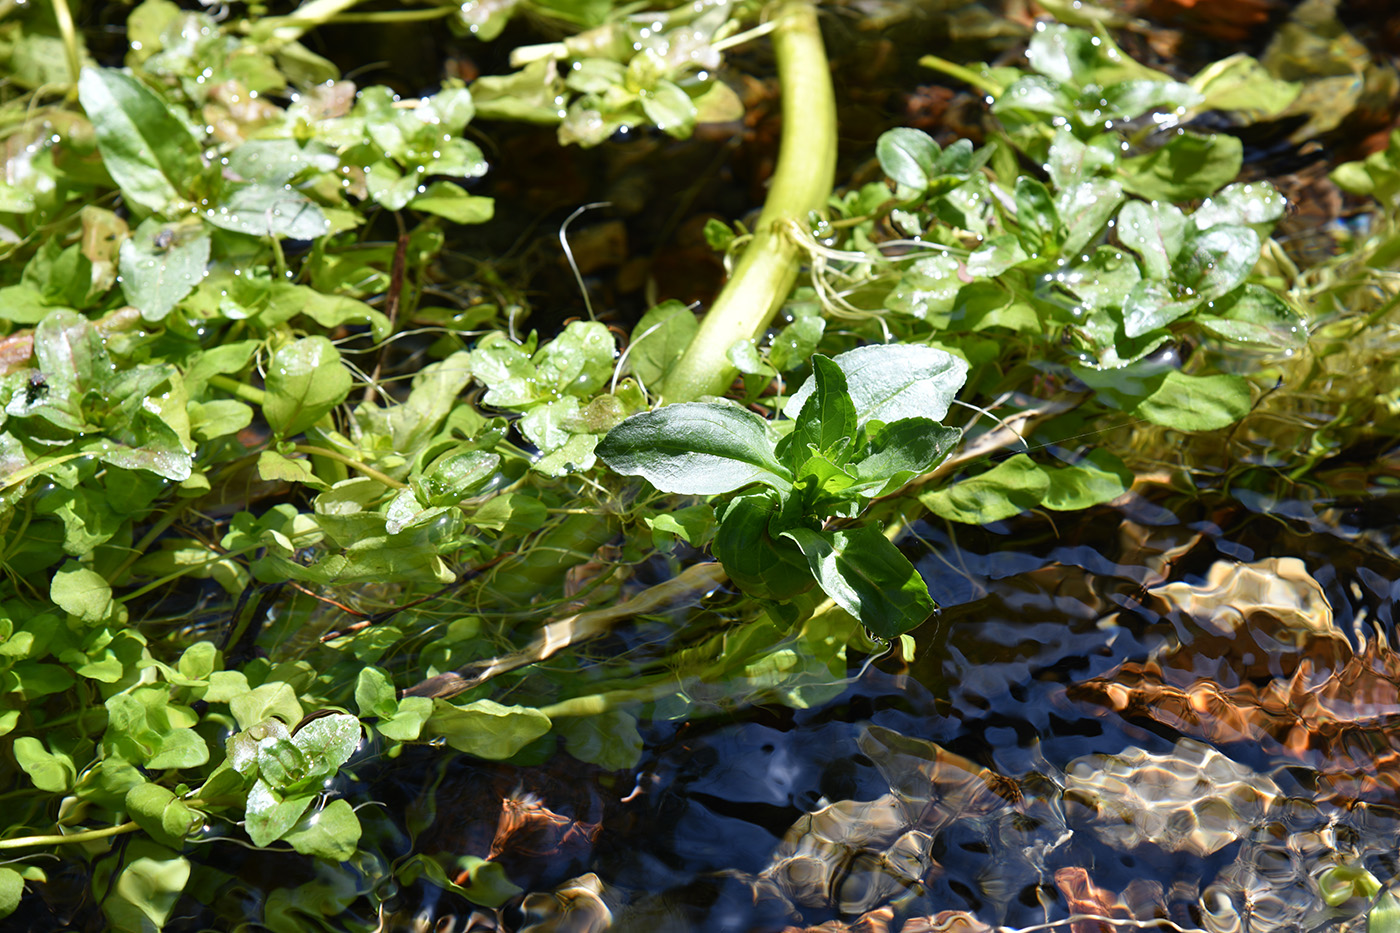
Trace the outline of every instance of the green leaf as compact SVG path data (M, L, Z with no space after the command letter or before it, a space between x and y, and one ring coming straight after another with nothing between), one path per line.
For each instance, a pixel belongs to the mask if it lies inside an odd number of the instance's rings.
M101 575L70 560L54 576L50 584L50 598L63 610L86 624L96 624L106 619L113 609L112 588Z
M361 301L342 295L328 294L307 286L295 285L289 282L273 282L268 293L268 303L259 318L266 324L280 323L302 313L327 330L334 330L347 324L364 324L370 327L372 337L377 341L385 340L390 334L391 326L386 315Z
M191 870L190 862L167 848L152 841L137 839L127 845L123 860L104 860L94 866L92 883L95 889L108 892L101 905L112 930L122 933L149 933L162 929L189 881ZM114 871L120 871L114 880L111 875Z
M78 87L79 99L93 126L104 165L127 199L149 210L162 212L177 198L188 195L188 183L200 174L203 167L198 142L186 126L159 97L130 75L109 68L86 68L81 74Z
M355 854L362 831L360 823L351 804L343 799L334 799L322 808L308 814L294 827L280 836L298 852L334 862L347 862Z
M362 717L390 718L397 710L397 694L388 676L378 668L370 666L360 669L355 692L356 703Z
M1130 192L1148 200L1183 201L1206 197L1236 178L1242 165L1242 143L1237 137L1223 133L1203 136L1192 133L1183 133L1158 150L1144 155L1122 160L1118 167L1124 188Z
M1205 230L1220 225L1249 226L1262 239L1267 237L1275 224L1284 214L1287 204L1286 200L1271 183L1257 182L1231 184L1208 199L1192 214L1191 219L1198 230Z
M810 589L814 581L801 550L791 541L775 537L771 530L772 521L779 513L779 504L772 494L739 495L717 509L718 524L712 544L712 551L734 583L751 596L777 601L790 599Z
M862 485L874 486L867 495L885 495L902 486L915 476L928 472L940 463L961 439L961 431L942 426L926 418L907 418L879 426L870 432L867 456L851 466Z
M1024 454L1017 454L979 475L962 480L942 489L921 494L918 500L936 514L949 520L976 525L986 524L1008 518L1040 505L1050 487L1050 481L1045 472Z
M953 398L966 380L968 365L964 360L938 348L903 344L865 346L839 354L832 359L845 375L849 393L855 407L860 425L875 420L890 422L913 417L922 417L937 421L945 416ZM799 413L814 390L814 381L810 376L785 404L784 411L790 418Z
M1204 97L1199 106L1201 110L1224 110L1251 122L1280 114L1297 98L1303 87L1301 83L1282 80L1269 73L1257 60L1243 53L1237 53L1208 65L1191 78L1190 85Z
M1307 344L1308 332L1305 320L1277 293L1260 285L1247 284L1217 300L1207 303L1194 320L1210 332L1233 342L1299 350Z
M120 266L122 289L127 301L137 307L146 321L161 322L180 300L190 293L204 276L212 241L202 228L175 228L148 217L120 247Z
M331 713L317 716L297 729L292 735L292 741L304 754L310 767L306 779L320 779L331 775L350 758L358 746L362 736L361 728L357 718L345 713Z
M1318 889L1326 903L1331 907L1339 907L1347 901L1355 897L1370 899L1376 896L1381 890L1381 885L1378 879L1361 865L1351 864L1336 864L1326 869L1317 876L1316 881Z
M230 711L234 716L240 729L245 730L274 718L284 725L298 723L305 714L292 686L284 682L272 682L263 684L248 692L232 699L229 703Z
M982 245L968 256L965 265L968 274L976 278L994 278L1030 259L1017 236L1010 234L991 237L984 241Z
M522 889L511 882L500 862L487 860L474 856L462 856L456 861L460 870L456 876L466 875L466 885L458 885L448 877L444 869L435 859L423 854L415 854L400 864L396 877L406 884L415 882L420 875L432 884L477 904L490 908L499 908L522 893Z
M1172 111L1179 116L1202 101L1201 95L1190 86L1179 82L1144 79L1134 79L1113 84L1103 89L1087 91L1080 103L1079 113L1084 116L1086 102L1094 117L1089 122L1133 120L1151 110L1164 109Z
M636 717L622 710L609 710L597 714L570 718L558 725L557 729L564 737L568 752L580 761L591 763L609 771L619 771L634 768L640 759L643 749L643 740L638 730Z
M208 223L223 229L255 236L271 236L279 239L312 240L331 232L329 221L319 206L305 195L290 186L249 183L227 185L216 206L205 211L203 216Z
M426 734L443 737L450 746L465 753L491 760L507 760L531 742L547 733L551 726L550 718L536 709L520 706L505 706L484 698L460 707L440 699L434 701L434 712L425 725Z
M418 740L423 726L432 713L433 705L431 698L411 696L398 701L397 711L390 718L380 721L375 728L384 736L394 741L409 742Z
M289 458L271 449L265 449L260 452L256 463L258 476L262 480L270 482L303 483L318 488L327 488L328 484L313 473L310 461L302 458Z
M857 428L857 419L855 407L847 390L846 380L839 366L828 357L818 354L812 357L814 389L799 410L786 456L786 465L795 473L813 452L828 453L844 440L849 443L854 440Z
M1367 933L1400 933L1400 899L1393 890L1386 890L1380 896L1370 910L1367 916Z
M1050 147L1046 170L1053 185L1058 189L1063 190L1093 177L1117 161L1107 134L1087 143L1080 141L1068 128L1060 127L1056 132Z
M131 787L125 796L125 805L133 820L156 841L179 850L190 831L200 823L201 817L192 810L170 789L146 780Z
M642 476L660 491L701 495L711 495L732 491L758 482L780 490L790 489L790 473L777 461L764 419L736 405L692 402L668 406L656 411L633 415L611 430L596 448L597 455L617 473Z
M1156 279L1143 279L1134 285L1123 302L1122 315L1125 333L1129 337L1138 337L1164 327L1188 313L1200 303L1201 299L1180 284Z
M245 829L255 845L265 847L280 838L297 824L318 796L316 792L300 792L284 796L263 779L259 778L249 792L246 805Z
M458 224L481 224L493 219L495 202L492 198L471 194L457 184L445 181L436 181L429 184L423 192L415 196L406 206L410 208L443 217Z
M289 437L303 432L344 401L353 385L351 375L341 362L339 352L326 337L314 336L283 345L273 356L268 367L266 382L267 397L262 411L271 429L280 437Z
M874 527L864 526L848 531L816 531L803 527L788 529L781 534L796 543L807 560L809 568L822 590L842 608L879 638L893 638L925 621L936 607L921 576L907 558Z
M37 737L21 736L14 740L13 753L17 762L38 789L52 793L64 793L71 787L77 773L70 756L63 753L51 753Z
M910 128L896 128L887 131L879 137L876 147L876 154L885 175L900 184L921 192L926 192L942 148L932 138L922 131Z
M1167 374L1161 385L1134 408L1133 412L1155 423L1183 431L1208 431L1224 427L1235 422L1249 412L1251 404L1249 384L1243 377L1235 375L1191 376L1174 370Z
M1060 243L1061 255L1073 256L1098 235L1123 199L1123 187L1117 180L1104 178L1090 178L1057 192L1055 200L1056 207L1064 223L1064 233Z
M1056 241L1060 223L1060 219L1049 191L1044 184L1029 176L1019 176L1016 181L1014 195L1016 207L1016 220L1021 228L1021 243L1027 248L1038 251L1045 243Z
M646 312L633 330L627 357L632 373L646 386L657 387L686 350L698 329L698 323L689 308L680 301L672 300L662 303Z
M904 270L899 281L886 298L884 303L886 308L929 320L952 309L961 288L971 280L959 259L946 255L917 259Z
M1172 266L1185 243L1186 216L1172 204L1160 202L1153 204L1138 200L1132 200L1125 204L1119 214L1115 230L1121 243L1139 255L1149 276L1160 279L1170 279Z
M1186 288L1199 300L1213 300L1221 297L1243 283L1259 259L1261 243L1257 233L1248 226L1217 225L1197 234L1188 240L1174 267L1174 284ZM1128 336L1135 336L1130 328Z
M1100 43L1092 32L1055 23L1043 23L1033 32L1026 55L1028 63L1037 72L1059 82L1073 84L1102 83L1094 81L1100 57Z
M18 871L8 867L0 867L0 920L8 916L16 910L23 895L24 885L24 880Z
M1063 511L1077 511L1114 500L1129 490L1133 481L1133 473L1118 457L1104 450L1094 450L1075 465L1057 468L1043 468L1050 482L1041 502L1046 508Z
M654 126L671 136L682 139L688 138L692 132L695 124L696 108L689 95L675 83L664 79L657 81L652 89L643 89L639 94L642 109Z
M569 395L586 398L600 390L612 376L616 351L614 338L603 323L575 321L569 324L560 335L540 349L532 358L538 383L560 395Z

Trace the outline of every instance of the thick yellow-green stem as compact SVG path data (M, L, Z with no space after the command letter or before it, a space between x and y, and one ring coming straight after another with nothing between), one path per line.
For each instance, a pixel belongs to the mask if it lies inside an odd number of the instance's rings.
M708 312L688 350L663 384L660 394L665 402L684 402L705 395L722 395L737 372L727 353L736 342L761 336L795 283L802 251L787 233L790 224L805 222L809 212L824 207L834 184L836 153L836 114L830 73L814 5L808 0L785 0L776 10L772 35L781 86L783 133L771 186L756 228L732 276Z

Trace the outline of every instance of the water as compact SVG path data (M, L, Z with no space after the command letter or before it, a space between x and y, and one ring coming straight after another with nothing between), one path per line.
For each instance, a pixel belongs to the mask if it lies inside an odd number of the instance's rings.
M682 930L909 929L923 924L1109 929L1084 915L1109 916L1133 929L1168 921L1188 930L1361 929L1375 889L1399 874L1400 784L1388 774L1400 708L1400 661L1389 648L1400 573L1393 546L1400 498L1380 490L1357 502L1278 500L1265 495L1178 497L1162 492L1066 519L1031 514L983 528L915 526L920 566L943 612L917 632L920 653L911 664L883 658L833 701L814 709L759 708L701 720L645 726L646 756L635 773L611 774L561 758L531 768L449 762L436 789L437 828L419 840L427 851L485 855L490 846L533 895L492 913L443 895L426 910L410 890L397 917L439 928ZM503 814L535 814L512 829Z

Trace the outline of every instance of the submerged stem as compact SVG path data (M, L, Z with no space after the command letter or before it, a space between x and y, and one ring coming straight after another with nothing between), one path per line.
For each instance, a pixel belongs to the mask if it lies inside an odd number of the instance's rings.
M755 230L733 274L706 315L692 343L660 389L665 402L689 401L704 395L721 395L738 372L727 356L734 343L761 335L791 290L797 276L801 249L788 233L789 225L805 221L809 212L823 208L834 185L836 150L836 115L830 71L815 10L810 0L787 0L779 6L773 20L773 43L782 91L782 140L770 190Z

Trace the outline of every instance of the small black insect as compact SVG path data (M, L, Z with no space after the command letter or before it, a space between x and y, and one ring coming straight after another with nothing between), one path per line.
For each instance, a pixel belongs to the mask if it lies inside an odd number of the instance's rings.
M28 382L25 389L25 405L33 405L48 394L48 386L46 378L42 372L36 371L30 373Z

